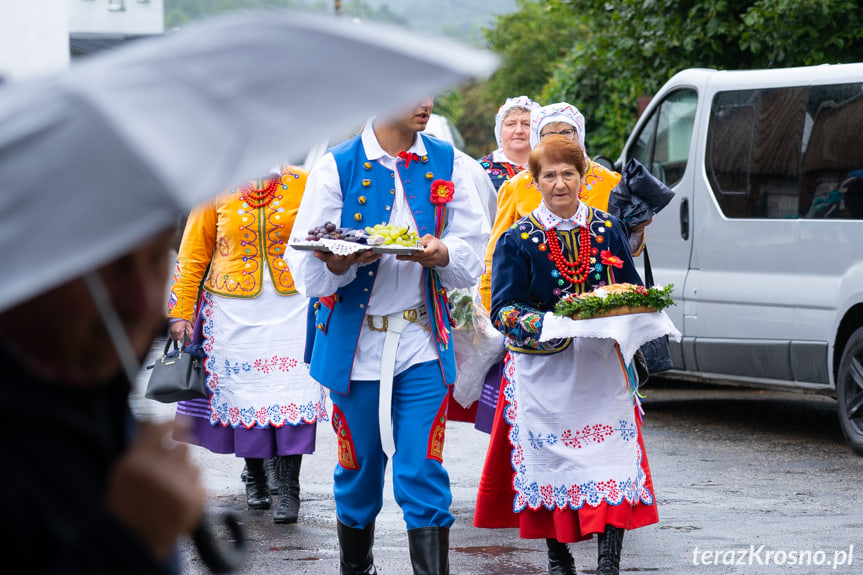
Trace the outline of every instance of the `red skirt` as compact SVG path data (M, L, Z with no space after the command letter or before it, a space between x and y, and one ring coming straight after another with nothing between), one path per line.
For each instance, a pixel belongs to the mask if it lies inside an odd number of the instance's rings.
M656 500L640 425L638 427L638 439L642 454L641 464L646 477L645 487L654 495L654 503L650 505L640 502L632 506L625 501L618 505L610 505L604 501L597 507L585 505L577 510L571 508L550 510L543 507L533 510L527 508L519 512L512 511L516 493L513 487L514 472L511 462L512 446L508 438L510 427L503 414L508 405L504 393L507 381L503 381L500 389L493 427L479 486L473 525L482 528L518 528L520 537L526 539L554 538L561 542L568 543L590 539L593 533L602 533L607 525L628 529L634 529L659 522Z

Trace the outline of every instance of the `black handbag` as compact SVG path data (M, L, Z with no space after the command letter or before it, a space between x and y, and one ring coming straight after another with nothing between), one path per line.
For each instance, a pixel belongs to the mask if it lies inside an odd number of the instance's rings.
M636 368L639 378L639 384L643 385L650 375L655 375L673 369L667 335L649 341L642 345L636 355ZM647 247L645 246L643 251L645 272L645 283L647 287L654 287L654 282Z
M206 386L206 375L203 363L203 354L192 350L192 346L185 346L181 349L173 338L169 337L161 357L154 363L148 384L145 393L145 397L164 403L170 403L185 400L208 397ZM173 342L173 350L169 349Z

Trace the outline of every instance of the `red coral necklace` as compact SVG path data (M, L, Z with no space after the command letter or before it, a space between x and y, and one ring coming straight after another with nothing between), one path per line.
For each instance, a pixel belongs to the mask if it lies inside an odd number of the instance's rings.
M241 194L240 199L248 204L255 209L266 206L272 201L275 196L276 190L281 181L280 175L274 174L269 180L263 189L256 189L252 184L248 184L240 188Z
M507 162L502 162L502 166L503 165L507 173L507 180L512 179L516 174L524 169L522 166L518 166L518 172L515 171L513 165Z
M590 255L590 235L587 226L581 226L579 237L578 258L575 262L569 262L562 253L561 247L554 228L552 228L546 231L546 240L549 250L549 259L554 262L557 269L563 278L573 284L582 284L586 279L589 271Z

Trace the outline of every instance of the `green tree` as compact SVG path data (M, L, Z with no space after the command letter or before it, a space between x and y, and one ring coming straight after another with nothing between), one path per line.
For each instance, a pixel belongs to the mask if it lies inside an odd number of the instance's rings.
M490 96L501 104L507 97L526 95L534 99L539 97L559 61L566 57L573 43L579 36L581 20L573 14L569 6L562 0L550 0L539 2L532 0L517 0L518 11L498 17L494 28L486 30L486 39L490 48L501 56L502 64L486 85Z
M625 0L611 3L600 0L567 0L573 13L590 15L592 34L579 39L566 57L558 62L543 94L544 99L571 101L585 109L591 150L613 156L619 153L636 119L639 98L651 95L676 72L689 67L709 67L719 69L747 69L855 61L863 58L863 34L857 2L848 0Z
M502 56L504 64L487 83L479 99L501 101L506 96L526 94L543 103L567 101L579 107L586 116L588 152L616 157L636 120L639 99L651 95L676 72L689 67L710 67L720 69L746 69L863 61L863 17L856 0L584 0L518 0L519 11L496 19L495 28L487 31L488 44ZM471 110L468 106L461 122L469 122Z

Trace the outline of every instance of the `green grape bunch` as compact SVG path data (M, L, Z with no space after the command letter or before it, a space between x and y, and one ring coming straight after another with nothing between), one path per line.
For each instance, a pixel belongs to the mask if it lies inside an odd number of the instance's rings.
M365 241L370 245L396 245L417 248L421 246L420 239L416 231L410 230L407 226L395 224L377 224L372 227L366 227L365 230L370 236Z

